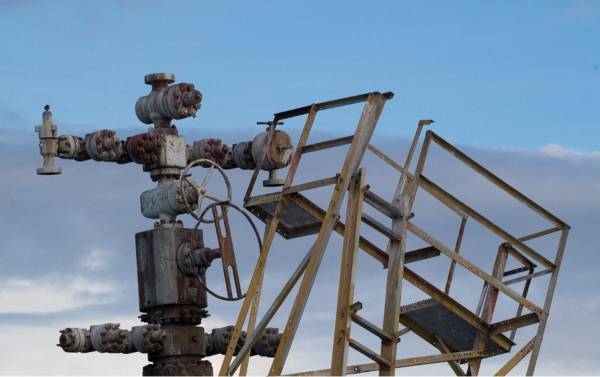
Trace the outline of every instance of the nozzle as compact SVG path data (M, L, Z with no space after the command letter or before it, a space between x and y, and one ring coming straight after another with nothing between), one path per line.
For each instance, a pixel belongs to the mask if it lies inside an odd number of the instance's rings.
M43 158L43 166L37 169L37 175L49 175L60 174L62 169L54 164L54 159L57 155L58 149L57 126L53 122L49 104L44 107L42 126L37 126L33 129L38 133L40 141L39 145L41 154Z

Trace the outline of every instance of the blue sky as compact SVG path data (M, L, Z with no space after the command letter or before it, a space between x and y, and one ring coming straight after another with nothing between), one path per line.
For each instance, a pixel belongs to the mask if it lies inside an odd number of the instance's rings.
M538 148L551 143L578 150L597 150L600 118L597 93L600 82L600 3L591 1L385 2L346 1L342 2L305 1L299 2L156 2L150 1L54 2L5 1L0 4L0 33L2 40L0 103L1 127L21 129L38 122L40 108L49 101L63 132L86 132L92 127L128 128L140 125L133 112L134 101L148 90L143 83L143 74L158 71L176 72L178 79L194 83L205 94L199 118L180 122L180 127L199 127L208 133L211 127L245 128L277 111L308 103L373 90L394 90L394 108L380 132L391 135L409 136L417 119L434 118L450 139L481 147ZM342 130L342 124L331 124L330 130Z
M39 124L43 105L51 103L60 134L72 133L80 135L103 128L117 129L121 138L146 130L133 113L136 99L149 91L142 78L149 72L174 72L179 80L194 83L205 95L197 118L175 122L190 143L196 138L221 136L228 143L246 140L261 130L254 121L271 119L272 113L315 102L375 90L393 90L397 96L387 104L375 134L376 144L401 161L418 118L434 118L436 133L462 147L471 156L573 226L538 366L538 374L599 374L600 351L594 341L600 334L600 298L596 268L599 262L597 230L600 226L600 118L598 89L600 85L600 1L490 1L482 2L252 1L207 2L107 1L36 1L0 0L0 164L3 174L0 196L0 332L12 342L0 342L1 374L139 374L145 355L65 354L55 346L59 328L115 321L127 328L139 324L133 233L153 227L139 212L139 193L154 186L139 166L58 160L64 174L50 178L34 175L41 162L32 125ZM289 372L303 370L307 359L320 368L328 365L330 348L339 263L340 238L331 243L289 361ZM488 188L449 162L445 155L433 153L428 162L440 183L459 192L465 202L516 233L539 225L490 194ZM308 246L308 241L290 244L277 237L266 274L264 305L269 304ZM375 301L368 319L379 324L381 303L371 292L379 292L384 278L380 266L361 262L358 299ZM356 109L318 116L318 131L343 137L353 130L357 117ZM452 215L426 205L414 213L443 238L453 239L457 224ZM208 330L235 322L239 306L209 300L210 317L204 324ZM492 258L498 242L474 226L471 241L465 241L464 254ZM392 190L389 174L366 161L368 183ZM235 201L239 204L250 175L247 171L231 171ZM470 281L458 277L452 290L466 299L475 298ZM448 365L438 364L429 369L401 370L397 373L449 374ZM334 167L334 159L324 158L317 169L299 169L299 178ZM424 265L433 275L445 276L447 265L438 265ZM486 363L484 373L495 373L501 362L495 358ZM418 346L401 346L402 356L413 356L421 350ZM264 374L270 362L259 359L254 374ZM285 124L296 142L299 122ZM407 284L402 298L407 302L415 298ZM249 267L255 261L250 253L239 253ZM206 228L207 244L215 245L213 230ZM273 325L283 326L286 309ZM529 339L517 338L519 347Z

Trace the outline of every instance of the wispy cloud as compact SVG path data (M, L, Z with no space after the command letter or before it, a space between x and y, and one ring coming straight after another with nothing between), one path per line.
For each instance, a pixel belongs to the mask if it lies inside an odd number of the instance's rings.
M64 278L60 275L53 274L37 278L9 278L0 281L0 314L36 314L53 313L93 305L109 303L115 301L118 297L118 285L111 281L78 276Z
M549 144L540 148L541 152L549 156L557 158L562 158L575 161L581 160L594 159L600 159L600 151L585 151L573 149L569 149L562 146L558 144Z
M97 271L102 270L106 268L110 259L114 256L112 251L100 248L95 247L90 249L88 253L81 258L78 264L83 268L90 271Z

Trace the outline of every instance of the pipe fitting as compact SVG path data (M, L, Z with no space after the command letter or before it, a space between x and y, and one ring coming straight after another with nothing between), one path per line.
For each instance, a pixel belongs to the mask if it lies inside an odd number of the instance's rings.
M37 175L47 175L60 174L62 169L54 164L54 159L57 155L58 150L57 135L57 126L53 121L49 105L45 105L42 116L43 120L42 125L35 126L34 129L38 134L40 141L39 145L40 153L43 158L43 166L37 169Z
M83 161L91 159L87 152L84 139L80 137L72 135L62 135L58 137L58 157L66 159L73 159L79 161Z
M137 116L140 121L146 124L154 124L156 128L165 127L170 127L170 123L172 119L181 119L189 117L195 117L196 113L200 107L202 96L201 92L195 89L194 84L183 83L171 85L175 80L175 75L166 73L155 73L144 76L146 84L152 85L152 90L148 95L140 97L137 101L135 107L135 111Z
M115 131L105 129L85 135L85 147L88 155L93 159L97 161L107 161L118 162L124 157L125 151L124 143L117 136Z
M66 328L60 331L59 346L66 352L75 353L73 352L85 353L93 351L90 339L90 334L89 330L85 329L75 328Z
M102 353L130 353L135 352L131 337L131 333L129 331L120 329L120 324L116 323L108 323L104 324L90 326L90 338L93 349Z

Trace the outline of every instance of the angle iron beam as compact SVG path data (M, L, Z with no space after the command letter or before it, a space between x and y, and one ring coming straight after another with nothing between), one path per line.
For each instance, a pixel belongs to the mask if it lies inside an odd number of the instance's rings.
M551 269L555 267L554 264L531 248L513 236L467 205L422 175L419 177L419 185L426 186L431 189L431 193L439 200L441 201L457 207L462 211L488 229L532 258L536 260L546 267Z
M436 342L436 346L443 354L447 354L452 353L452 352L448 345L437 335L435 335ZM449 363L450 368L454 371L455 375L460 376L464 376L466 375L464 371L457 360L452 360L447 362Z
M522 315L512 318L494 323L490 326L490 334L497 334L506 332L511 330L528 326L539 322L539 319L537 315L533 313L527 313L529 314Z
M312 181L292 186L283 190L281 193L282 195L286 195L297 192L313 189L321 187L335 184L338 180L338 175L326 178Z
M550 270L544 270L533 273L531 273L527 275L511 279L502 282L506 285L511 285L522 281L529 280L533 279L534 278L552 273L552 271Z
M535 338L533 347L527 370L527 375L533 375L539 354L550 309L557 282L559 270L561 265L570 228L567 224L562 230L556 255L555 260L556 267L552 273L548 287L542 314Z
M372 95L382 95L386 100L393 98L394 94L391 92L386 92L382 94L378 92L371 92L358 95L347 97L337 99L305 106L281 112L274 114L274 118L278 120L283 120L309 113L313 106L317 111L330 109L343 106L364 102Z
M318 151L326 149L332 148L349 144L352 142L354 135L347 136L334 139L330 139L325 141L315 143L306 145L301 149L304 154Z
M452 353L426 356L397 359L395 363L397 368L410 367L420 365L439 363L455 360L468 360L474 358L478 358L490 356L490 354L479 351L462 351ZM379 363L365 363L348 366L347 369L346 374L353 374L370 372L379 370ZM330 369L323 369L321 370L307 371L290 374L286 376L321 376L330 375Z
M376 194L370 190L366 191L364 196L365 202L382 213L391 218L400 217L402 216L402 212L397 208L387 201Z
M360 236L360 229L364 190L363 191L365 177L364 170L360 169L353 179L350 185L349 190L346 213L346 222L347 226L343 238L343 245L338 290L337 307L334 327L331 365L331 369L334 375L342 375L346 369L349 343L351 332L351 321L353 317L353 313L351 306L354 300L354 280L358 256L358 244Z
M542 309L528 300L524 298L519 294L506 286L499 280L490 275L460 255L456 254L446 246L432 237L423 230L410 222L408 228L415 235L431 245L435 247L465 268L484 280L490 285L498 289L503 293L519 303L523 304L528 309L537 314L541 314Z
M393 230L388 228L372 217L364 213L361 216L363 222L371 227L375 230L389 238L394 240L398 242L402 239L402 235L393 231Z
M380 339L391 342L398 339L392 335L387 333L379 327L356 313L351 316L352 321L366 330L379 337Z
M547 229L532 233L518 238L519 240L523 242L527 241L547 235L554 233L561 230L562 228L563 227L556 226Z
M508 374L517 364L531 352L533 348L535 337L527 343L510 359L493 375L498 376L504 376Z
M472 159L432 131L428 131L431 135L434 142L474 170L516 199L520 201L540 215L556 225L562 227L566 225L564 222L513 187L498 177L481 165Z
M390 365L389 361L388 361L383 358L377 353L355 340L351 338L349 340L349 346L365 356L376 362L380 366L385 366L389 367Z

